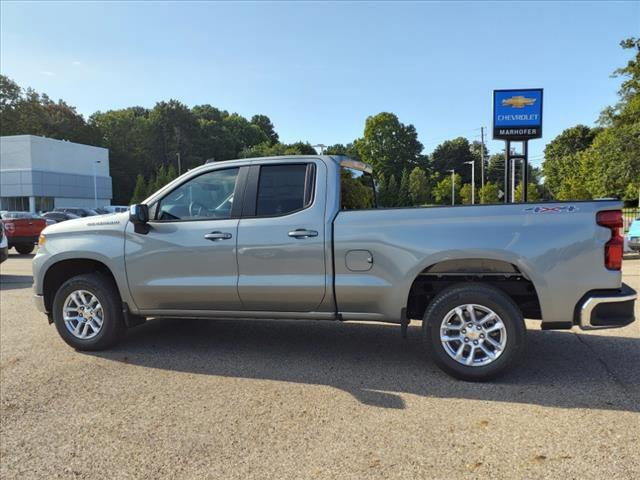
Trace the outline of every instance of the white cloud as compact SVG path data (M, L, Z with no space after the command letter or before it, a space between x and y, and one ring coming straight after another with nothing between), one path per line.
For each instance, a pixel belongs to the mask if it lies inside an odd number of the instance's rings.
M50 71L40 71L41 74L47 76L55 76L55 73Z
M77 66L81 65L82 63L81 61L77 60L76 60L72 62L72 65Z

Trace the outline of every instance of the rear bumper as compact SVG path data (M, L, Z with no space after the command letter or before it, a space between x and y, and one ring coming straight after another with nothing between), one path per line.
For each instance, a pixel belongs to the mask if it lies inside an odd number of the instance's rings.
M22 244L30 244L32 245L38 242L38 236L7 236L7 240L10 247L15 245Z
M621 290L612 291L603 291L591 292L584 297L578 305L578 324L582 330L588 330L623 327L630 324L635 320L634 309L634 305L637 298L637 292L626 284L622 284Z

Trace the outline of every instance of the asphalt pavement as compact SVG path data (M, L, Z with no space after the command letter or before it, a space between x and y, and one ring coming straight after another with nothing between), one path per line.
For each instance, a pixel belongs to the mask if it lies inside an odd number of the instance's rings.
M407 341L401 338L399 326L332 322L156 319L130 331L125 341L112 351L84 354L70 349L32 304L30 257L12 254L0 268L0 479L58 478L107 479L256 479L481 478L640 479L640 321L622 329L587 333L579 331L539 331L537 322L529 322L528 347L523 365L493 383L476 384L457 381L444 374L424 357L418 324L411 324ZM624 281L640 290L640 258L630 258L624 262Z

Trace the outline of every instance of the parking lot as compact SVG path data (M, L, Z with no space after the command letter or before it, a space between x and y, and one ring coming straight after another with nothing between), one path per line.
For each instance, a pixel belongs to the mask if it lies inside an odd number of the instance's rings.
M126 340L112 351L79 354L68 347L32 304L30 256L17 256L13 251L1 268L0 319L0 476L4 478L203 478L220 479L278 478L443 478L487 476L495 478L640 478L640 324L603 332L541 331L531 321L525 363L501 380L481 385L451 379L424 358L418 325L411 325L408 340L402 340L399 327L389 325L295 321L220 320L214 321L170 319L151 321L130 331ZM640 258L625 260L624 281L640 289Z

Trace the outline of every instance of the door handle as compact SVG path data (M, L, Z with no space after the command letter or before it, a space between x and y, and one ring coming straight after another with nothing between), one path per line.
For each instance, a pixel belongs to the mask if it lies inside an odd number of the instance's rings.
M300 229L295 229L297 230L290 231L288 234L289 237L297 238L301 239L303 238L314 237L318 236L318 232L314 230Z
M211 241L224 240L230 239L232 238L232 234L231 233L216 231L204 235L204 238Z

